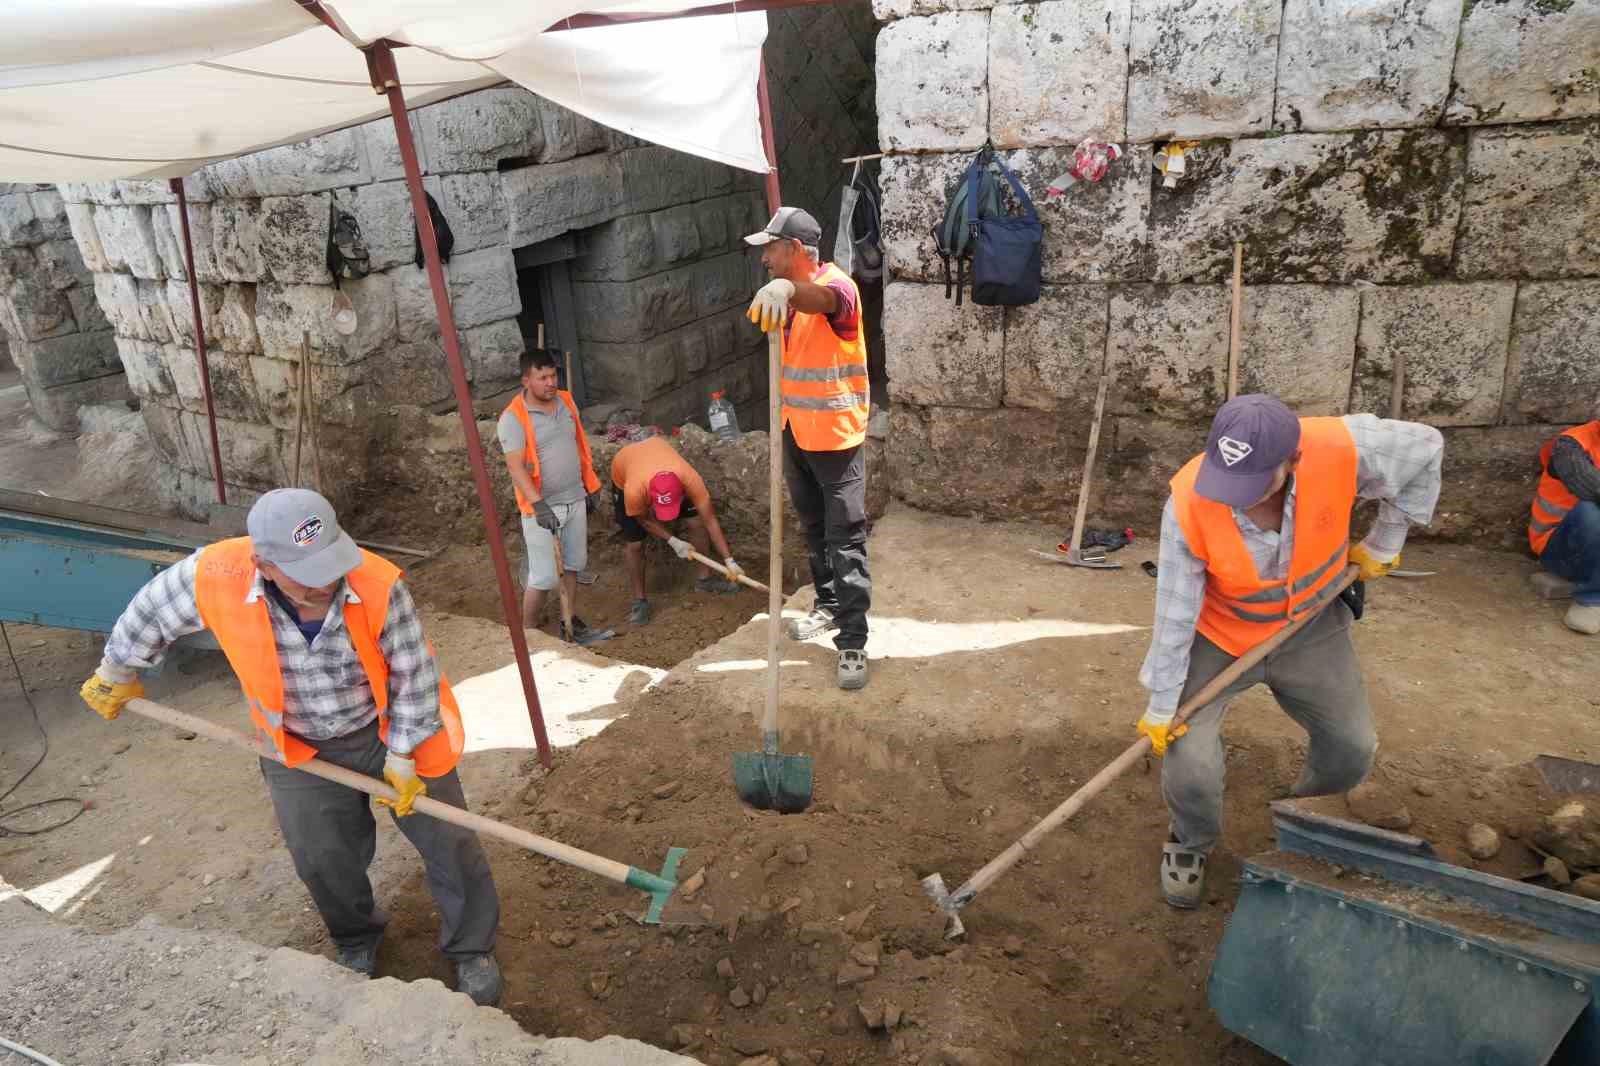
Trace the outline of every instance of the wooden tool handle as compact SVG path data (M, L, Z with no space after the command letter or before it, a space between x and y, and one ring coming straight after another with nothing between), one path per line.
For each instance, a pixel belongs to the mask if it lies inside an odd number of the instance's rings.
M1102 364L1083 471L1069 547L1071 555L1075 556L1079 552L1086 516L1093 471L1096 458L1109 384L1109 339L1102 357Z
M1149 737L1142 736L1003 852L976 873L951 896L956 905L963 905L985 889L1013 866L1043 838L1080 810L1151 749ZM1176 729L1201 708L1209 704L1232 683L1321 614L1319 609L1300 617L1238 658L1204 685L1177 710L1172 725ZM1330 589L1324 609L1359 576L1359 568L1351 564Z
M561 544L559 528L552 532L552 539L557 576L558 597L563 623L568 634L575 640L577 636L572 631L572 606L564 579L565 573L564 559Z
M778 728L779 682L779 653L782 601L782 539L783 521L781 487L782 449L781 392L782 322L768 333L769 375L769 516L768 649L768 672L766 697L762 723L764 748L771 747L767 740L775 740Z
M729 571L725 566L702 554L695 550L691 549L688 558L700 564L704 565L721 574L725 577L729 577ZM769 586L753 580L741 573L736 577L731 579L758 591L769 592Z
M630 868L625 864L596 855L427 797L422 795L413 802L414 811L485 834L621 884L627 884ZM144 717L195 733L261 756L261 750L249 736L210 721L143 698L136 698L126 703L126 708ZM293 768L380 798L395 799L397 794L387 783L313 757Z
M1230 320L1230 333L1228 365L1227 398L1231 400L1238 395L1239 379L1238 369L1241 340L1242 300L1242 270L1243 248L1242 242L1234 242L1234 264L1232 284L1232 298Z

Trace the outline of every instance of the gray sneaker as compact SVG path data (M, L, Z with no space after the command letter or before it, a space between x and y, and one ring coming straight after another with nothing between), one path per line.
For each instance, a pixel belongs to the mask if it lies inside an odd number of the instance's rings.
M456 990L467 995L479 1006L497 1006L500 999L502 988L501 971L492 953L466 959L457 964L457 979Z
M338 946L336 950L336 962L345 968L366 977L371 977L375 974L376 955L382 940L382 933L367 944L348 946Z
M831 611L822 607L814 607L809 613L801 618L786 620L786 635L793 640L804 640L833 631L838 628Z
M837 668L837 682L840 688L846 690L857 690L863 688L867 682L868 659L864 650L856 649L846 649L839 652Z
M629 613L628 620L631 625L643 626L649 623L653 615L652 607L648 599L640 598L632 601Z
M735 582L715 576L697 578L695 584L696 591L725 595L729 595L739 592L739 587Z

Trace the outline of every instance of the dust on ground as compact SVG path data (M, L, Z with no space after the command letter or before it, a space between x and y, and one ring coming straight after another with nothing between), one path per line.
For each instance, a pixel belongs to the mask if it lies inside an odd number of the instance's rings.
M705 887L678 912L708 925L658 928L635 924L642 896L489 840L503 905L506 1010L530 1031L586 1037L618 1032L719 1064L770 1053L782 1063L1123 1063L1266 1064L1276 1060L1220 1028L1204 1003L1208 967L1237 893L1239 858L1271 847L1269 804L1296 776L1304 737L1258 688L1230 711L1228 821L1202 908L1184 915L1160 902L1155 871L1165 826L1157 765L1134 769L965 910L967 942L952 945L917 879L936 870L957 885L1129 744L1145 698L1136 676L1147 641L1153 583L1136 565L1154 550L1142 541L1120 553L1123 571L1083 571L1029 558L1058 531L942 518L897 508L879 524L870 546L875 574L871 682L858 694L833 687L833 651L825 640L783 647L783 749L815 757L817 800L806 815L781 817L747 809L731 789L730 753L757 749L766 630L757 618L648 687L619 694L605 731L561 753L548 776L518 747L470 752L462 768L474 809L644 868L658 866L670 845L689 848L684 875L706 868ZM95 809L55 834L0 841L0 874L25 888L67 881L110 857L108 864L59 896L58 916L93 929L123 928L148 912L179 925L331 954L280 844L264 792L244 757L139 721L106 725L78 705L73 691L99 655L90 636L10 627L53 740L52 756L12 803L63 793L91 799ZM1458 833L1430 805L1491 824L1508 814L1499 797L1536 753L1600 758L1591 727L1600 699L1597 645L1562 628L1560 608L1528 593L1529 559L1467 548L1415 544L1406 561L1439 577L1376 584L1355 634L1381 737L1378 774L1411 793L1418 827ZM373 878L392 920L379 972L404 978L448 978L420 868L405 842L383 824ZM209 657L175 664L151 687L170 703L236 725L243 721L226 667ZM435 644L454 679L506 664L503 627L471 618L429 619ZM35 749L14 689L5 692L0 779L11 780ZM536 635L538 650L572 653Z

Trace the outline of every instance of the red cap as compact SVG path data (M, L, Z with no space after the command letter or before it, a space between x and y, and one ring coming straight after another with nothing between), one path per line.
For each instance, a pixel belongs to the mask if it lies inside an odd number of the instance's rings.
M670 471L659 471L649 481L650 500L654 515L660 521L674 521L680 513L684 492L683 485L677 474Z

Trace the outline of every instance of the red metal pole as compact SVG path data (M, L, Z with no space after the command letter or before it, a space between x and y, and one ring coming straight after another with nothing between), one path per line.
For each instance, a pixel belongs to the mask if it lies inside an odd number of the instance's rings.
M380 40L366 49L375 89L387 96L396 133L441 331L441 337L465 434L467 451L483 516L485 531L499 586L502 601L541 764L548 770L552 765L552 755L529 658L520 605L513 584L496 505L475 418L473 401L458 343L457 332L430 214L427 206L404 97L389 42Z
M193 252L185 191L182 178L174 177L169 180L169 186L176 195L183 245L195 336L197 356L206 411L218 502L223 505L227 504L208 362L208 355Z
M782 205L775 145L775 136L768 89L768 81L763 49L758 78L758 106L764 149L770 168L765 179L766 198L769 212L775 214Z

